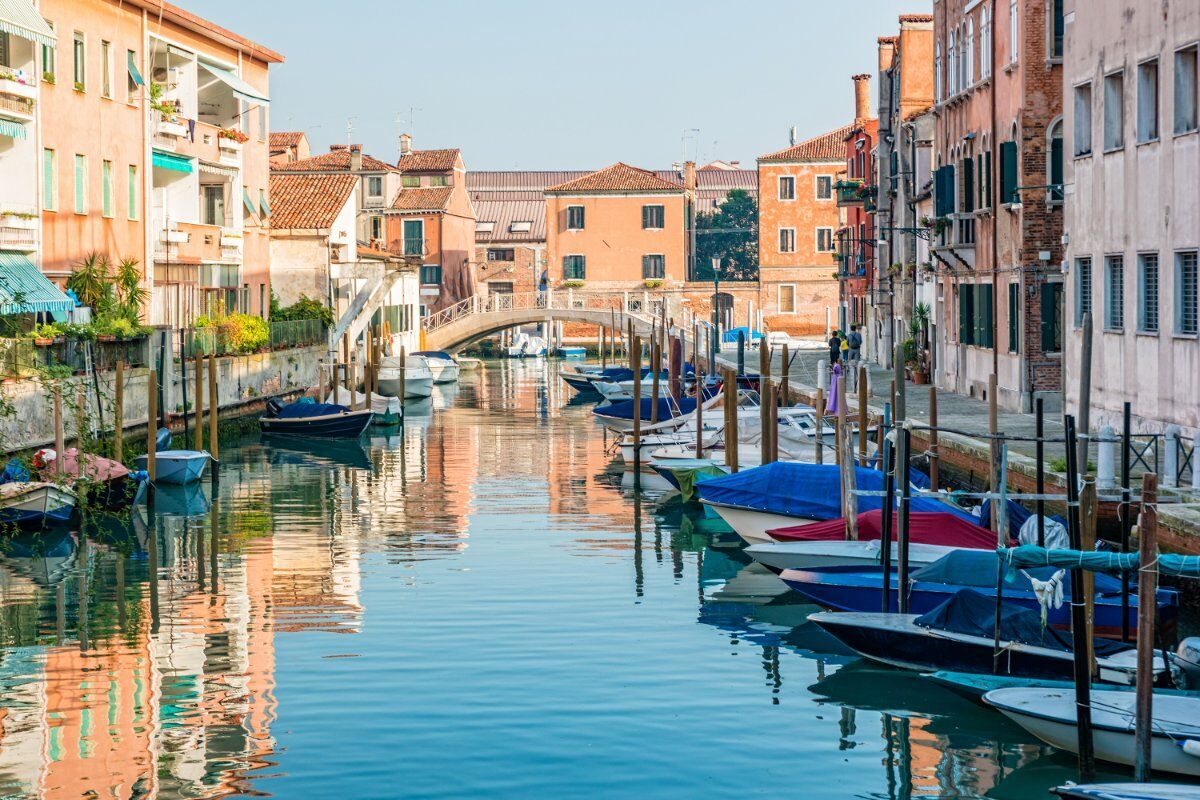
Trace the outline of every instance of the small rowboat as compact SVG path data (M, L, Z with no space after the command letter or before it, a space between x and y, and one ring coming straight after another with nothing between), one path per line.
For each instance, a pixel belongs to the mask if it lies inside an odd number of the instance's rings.
M268 413L260 418L260 425L263 433L322 438L357 438L373 420L373 412L366 409L353 411L341 405L298 402L285 405L273 399L268 404Z
M182 485L192 483L202 479L212 458L208 451L184 450L156 451L155 462L155 483L174 484ZM140 455L135 460L139 470L149 469L147 455Z
M68 488L54 483L41 481L24 481L0 484L0 525L9 524L27 528L36 528L51 524L68 522L77 502L76 494Z

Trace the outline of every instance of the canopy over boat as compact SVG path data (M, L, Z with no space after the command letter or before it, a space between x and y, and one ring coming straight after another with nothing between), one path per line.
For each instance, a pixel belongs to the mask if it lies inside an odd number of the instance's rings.
M935 562L912 573L912 581L984 588L994 592L999 560L996 551L963 549L954 551ZM1030 579L1047 580L1056 572L1053 568L1042 567L1026 569L1008 569L1004 578L1005 590L1034 591ZM1105 575L1096 575L1095 590L1098 595L1119 593L1122 587L1119 581ZM1064 596L1070 596L1069 582L1064 588Z
M909 538L915 543L990 550L995 547L996 537L991 531L975 523L951 513L941 512L918 512L909 514ZM838 518L833 520L774 529L767 531L771 536L782 541L830 541L843 540L845 533L845 521ZM878 540L882 538L882 508L858 514L858 537L860 541ZM898 514L893 513L892 539L896 537Z
M815 464L792 462L776 462L729 475L702 480L697 485L701 500L814 520L831 520L842 517L840 467L833 464ZM972 523L978 522L971 514L935 498L917 497L910 501L910 512L939 512L952 514ZM856 484L860 491L883 491L883 472L856 466ZM861 511L881 509L883 497L877 496L859 496L858 504Z
M658 398L658 419L662 420L694 412L696 404L695 398L684 398L677 402L668 398ZM593 413L598 417L622 420L634 420L634 404L633 400L628 400L614 403L610 405L594 409ZM653 398L643 396L640 400L640 417L643 421L652 419Z
M129 476L131 471L120 462L97 455L85 454L81 460L77 448L67 448L63 453L61 459L61 470L63 474L75 478L82 477L95 482L104 482ZM56 462L58 458L53 449L45 448L35 453L35 465L41 466L48 472L54 472L57 468Z
M295 419L331 415L351 412L346 406L331 403L295 402L275 408L275 415L277 419Z
M1098 552L1086 552L1064 549L1050 550L1033 545L1024 545L1014 548L1002 548L997 552L1004 561L1013 567L1038 567L1047 566L1065 568L1081 568L1095 572L1117 574L1124 571L1136 571L1139 567L1140 557L1138 553ZM1189 556L1174 554L1159 554L1155 565L1159 574L1184 577L1200 578L1200 556Z

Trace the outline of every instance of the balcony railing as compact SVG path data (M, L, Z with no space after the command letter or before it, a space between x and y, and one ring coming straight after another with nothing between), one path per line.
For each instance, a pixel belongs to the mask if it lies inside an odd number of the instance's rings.
M858 195L858 191L863 182L859 179L837 181L834 185L837 199L837 206L842 207L861 206L863 203L863 198Z
M427 243L425 239L405 239L402 244L402 254L405 256L424 256L428 254Z
M37 250L37 239L36 230L29 228L0 226L0 249L16 250L26 252L31 252Z
M23 122L32 121L34 114L34 100L30 98L14 97L0 92L0 117Z

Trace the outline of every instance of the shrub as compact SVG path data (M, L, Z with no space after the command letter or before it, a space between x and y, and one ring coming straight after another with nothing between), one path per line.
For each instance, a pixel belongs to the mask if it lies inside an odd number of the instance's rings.
M239 313L235 313L219 318L204 315L197 319L197 327L206 328L217 328L228 352L242 354L255 352L268 346L270 339L270 331L268 323L260 317Z
M311 298L304 294L294 303L286 307L281 307L277 296L272 293L270 316L270 321L288 321L318 319L327 327L333 325L333 311L322 301Z

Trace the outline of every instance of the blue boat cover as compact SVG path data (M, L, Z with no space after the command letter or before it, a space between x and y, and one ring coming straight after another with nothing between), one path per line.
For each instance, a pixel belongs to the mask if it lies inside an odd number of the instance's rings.
M751 329L745 326L741 326L727 330L722 333L722 343L738 343L739 335L744 336L747 343L760 340L764 338L764 334L760 331Z
M351 410L345 406L334 404L325 404L310 402L296 402L282 407L277 414L277 419L295 419L335 414L348 412Z
M725 476L701 480L697 485L701 499L724 504L817 520L831 520L842 516L840 468L836 465L783 462L776 462ZM951 513L976 525L979 520L963 510L935 498L911 498L910 511ZM865 491L882 491L884 487L883 472L856 466L857 489ZM883 498L879 496L859 496L857 509L861 512L883 509Z
M451 361L454 359L449 354L442 351L419 351L411 354L415 356L421 356L429 358Z
M0 472L0 484L4 484L12 482L23 483L29 481L31 477L29 471L19 459L14 458L9 461L2 472Z
M663 420L692 413L695 409L696 402L694 398L683 398L677 403L667 398L659 398L658 403L658 419ZM592 411L596 416L613 419L630 420L634 419L634 405L632 399L597 408ZM652 410L653 398L646 397L640 399L640 419L647 421L652 419Z
M994 591L1000 557L995 551L959 549L924 567L913 572L911 576L913 581L970 587L985 588ZM1045 581L1057 571L1054 567L1041 567L1021 570L1007 567L1004 576L1004 589L1033 592L1029 577ZM1097 593L1121 592L1120 582L1108 576L1097 574L1095 584ZM1064 582L1064 596L1070 597L1070 582Z

